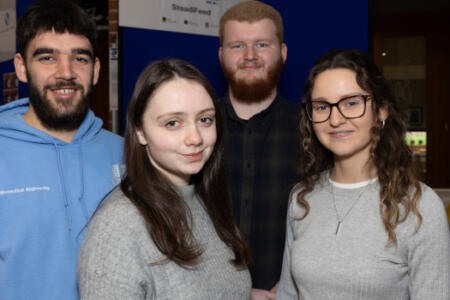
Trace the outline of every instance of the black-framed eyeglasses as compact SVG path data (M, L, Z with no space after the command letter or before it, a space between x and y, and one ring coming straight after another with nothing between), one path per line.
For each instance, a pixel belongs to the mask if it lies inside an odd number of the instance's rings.
M366 102L372 99L370 95L357 94L359 95L354 95L345 97L341 99L335 103L331 103L324 101L311 101L306 104L307 113L310 120L314 123L321 123L326 121L330 118L333 106L335 106L343 117L347 119L354 119L362 117L365 113L366 109Z

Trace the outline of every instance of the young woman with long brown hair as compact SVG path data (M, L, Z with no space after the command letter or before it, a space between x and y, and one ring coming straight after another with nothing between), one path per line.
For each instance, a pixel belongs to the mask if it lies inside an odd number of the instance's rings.
M317 60L310 73L303 92L300 129L303 138L301 147L300 182L292 191L287 224L287 237L282 274L276 299L423 299L450 300L450 249L449 228L441 200L429 187L419 182L414 173L411 153L404 140L406 128L400 116L395 98L391 96L386 81L365 53L357 50L332 50Z
M222 159L222 122L214 93L206 78L195 68L182 60L156 61L145 69L138 79L129 105L125 141L126 175L120 185L97 211L89 226L80 252L78 272L80 292L82 299L246 299L250 297L251 281L247 266L249 259L249 251L232 217Z

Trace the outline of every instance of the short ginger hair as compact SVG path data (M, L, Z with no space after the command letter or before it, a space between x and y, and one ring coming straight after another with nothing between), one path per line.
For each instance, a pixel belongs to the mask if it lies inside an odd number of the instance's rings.
M247 22L251 23L265 19L270 19L274 23L276 30L276 35L278 39L280 44L283 43L284 37L284 32L283 21L281 16L278 11L273 8L273 7L259 1L245 1L235 5L226 11L220 20L219 27L219 36L220 44L223 45L224 35L224 29L226 22L231 21Z

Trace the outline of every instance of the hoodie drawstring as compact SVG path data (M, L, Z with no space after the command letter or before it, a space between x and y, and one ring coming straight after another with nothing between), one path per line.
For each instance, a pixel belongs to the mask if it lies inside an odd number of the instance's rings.
M78 144L79 154L80 174L80 186L81 184L80 190L81 192L79 197L78 200L82 209L85 220L88 221L89 217L87 210L86 204L84 200L85 190L85 186L84 177L85 179L84 172L84 165L82 151L81 143Z
M58 144L53 143L57 154L57 162L60 181L63 197L64 204L66 216L68 224L68 228L71 233L72 229L72 217L70 213L69 206L70 206L69 201L67 195L67 190L66 188L64 174L62 169L62 165L60 151ZM85 192L85 182L84 167L82 151L81 144L78 144L78 150L80 169L80 195L78 199L84 217L87 223L89 218L87 209L86 204L84 200Z
M68 203L67 193L65 185L64 175L63 173L61 160L59 148L57 144L53 142L57 155L57 161L59 176L61 184L63 195L64 204L66 216L67 219L69 232L73 231L72 230L72 218L69 211L68 206L69 208L69 201Z

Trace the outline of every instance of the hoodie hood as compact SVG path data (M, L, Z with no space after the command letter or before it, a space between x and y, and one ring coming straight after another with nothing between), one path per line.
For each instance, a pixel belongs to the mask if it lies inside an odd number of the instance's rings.
M67 143L56 138L29 125L24 121L23 116L29 108L29 101L28 97L23 99L17 100L4 105L0 106L0 136L21 140L34 143L63 145ZM97 118L91 110L89 110L84 120L71 141L71 144L79 143L82 140L87 141L94 138L101 131L103 123L101 119Z

